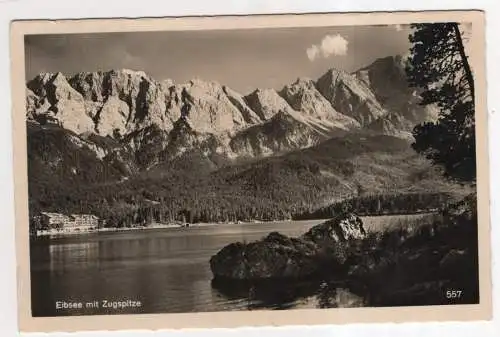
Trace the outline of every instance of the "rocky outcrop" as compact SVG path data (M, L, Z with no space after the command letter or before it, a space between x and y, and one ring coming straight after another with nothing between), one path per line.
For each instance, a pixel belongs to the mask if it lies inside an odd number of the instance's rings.
M237 242L226 246L210 259L210 265L214 278L237 280L290 279L305 279L325 272L324 267L327 266L327 272L341 266L346 260L345 252L349 242L364 238L365 232L362 222L359 217L351 214L337 217L314 227L300 238L291 238L276 232L271 233L262 240L246 244ZM330 251L336 251L332 255Z
M366 231L364 228L361 218L353 214L338 216L323 223L313 227L301 237L304 239L319 244L329 241L332 241L336 243L340 243L347 242L351 240L357 240L364 239L366 235Z
M209 261L215 277L238 280L246 280L276 278L301 278L309 275L315 272L314 263L314 258L316 251L316 245L311 242L300 239L290 238L276 232L272 232L262 240L248 244L238 243L234 243L225 247Z

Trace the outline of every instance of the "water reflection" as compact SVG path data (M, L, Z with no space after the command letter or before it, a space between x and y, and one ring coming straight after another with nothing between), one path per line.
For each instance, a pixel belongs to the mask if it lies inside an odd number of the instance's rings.
M238 241L250 241L259 239L276 229L288 235L297 235L306 231L318 222L290 222L279 224L232 225L210 226L183 230L177 229L114 233L98 233L53 239L33 240L31 247L31 257L32 303L34 316L45 316L98 314L191 312L235 310L274 309L309 307L356 306L360 302L348 291L342 291L342 285L333 285L323 289L318 282L310 284L280 284L274 287L243 288L211 285L212 274L209 267L210 257L227 244ZM55 301L68 299L84 301L128 299L141 301L144 305L139 309L112 311L92 308L78 311L55 310Z
M50 269L52 270L63 271L71 269L84 267L89 264L89 261L94 261L99 255L98 242L86 242L84 243L76 243L60 245L50 245L49 248Z
M322 308L355 307L360 307L365 305L366 303L362 296L357 295L347 288L347 285L342 283L328 283L320 281L292 281L288 280L276 281L242 282L229 281L214 279L211 283L213 290L230 300L236 300L238 299L247 301L247 305L248 309L262 309L266 308L277 309L286 309L303 307Z

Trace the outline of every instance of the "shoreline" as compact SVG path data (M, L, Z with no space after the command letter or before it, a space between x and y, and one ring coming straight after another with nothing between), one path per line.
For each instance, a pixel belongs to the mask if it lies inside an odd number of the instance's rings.
M138 231L152 229L168 229L179 228L202 227L209 226L218 224L192 224L188 227L182 225L172 224L153 224L155 225L146 226L124 227L116 227L102 228L94 230L82 231L66 231L68 232L60 231L62 232L54 231L40 231L34 236L37 237L66 236L77 235L91 234L100 233L115 232Z
M95 230L83 231L66 231L68 232L60 231L62 232L54 231L40 231L32 237L51 237L68 236L114 232L139 231L145 230L160 229L173 229L178 228L187 229L201 227L207 227L225 225L232 225L243 224L247 225L267 223L280 222L289 222L295 220L276 220L274 221L265 221L235 222L211 223L199 223L189 224L188 226L179 224L154 224L146 226L122 227L115 227L103 228ZM311 221L309 220L297 220L300 221ZM319 218L318 221L322 221Z
M323 219L302 219L296 220L290 219L284 220L260 221L256 220L250 221L246 221L211 223L199 223L189 224L188 226L180 224L160 224L156 223L151 225L145 226L123 227L112 227L86 231L71 231L66 232L62 231L61 232L53 231L39 231L36 235L32 235L33 238L48 237L56 237L73 236L89 234L93 234L119 232L138 231L160 229L184 229L188 230L191 228L206 227L230 225L243 225L248 226L262 224L280 223L289 222L302 222L319 221L319 222L328 220L328 218ZM390 216L413 215L415 216L420 215L432 214L436 212L429 211L431 212L421 212L409 214L394 214L372 215L362 215L361 218L368 217L385 217Z

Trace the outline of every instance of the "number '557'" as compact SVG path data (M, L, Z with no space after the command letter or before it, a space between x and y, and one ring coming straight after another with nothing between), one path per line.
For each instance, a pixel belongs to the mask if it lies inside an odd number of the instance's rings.
M460 290L447 290L446 293L446 298L450 299L459 298L461 297L462 293L462 291Z

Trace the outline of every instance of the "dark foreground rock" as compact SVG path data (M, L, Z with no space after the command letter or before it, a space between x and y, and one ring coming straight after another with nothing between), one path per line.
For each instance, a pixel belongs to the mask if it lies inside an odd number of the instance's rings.
M363 285L365 297L369 298L370 306L442 305L449 304L470 304L477 303L479 299L479 287L477 235L477 216L475 195L471 195L455 204L448 206L439 218L427 223L420 224L417 230L412 233L401 231L386 231L376 240L370 244L371 248L354 252L347 263L348 267L347 280ZM459 296L450 296L449 292L460 292Z
M315 226L298 238L290 238L278 233L272 233L261 240L247 244L237 243L226 246L213 257L210 262L214 278L213 287L223 293L263 302L278 303L290 303L295 298L314 296L325 303L338 303L338 288L346 289L363 300L363 305L376 307L393 306L466 304L479 303L479 287L477 215L475 195L471 195L457 203L450 205L441 213L419 220L410 226L390 228L384 231L366 233L361 220L352 214L337 217Z
M239 242L231 244L225 247L210 260L211 269L215 277L219 277L239 280L254 279L277 278L301 278L314 272L314 258L316 250L315 244L302 239L290 238L274 231L260 241L244 244Z
M297 238L291 238L276 232L271 233L261 240L245 244L239 242L228 245L211 258L210 266L215 279L238 280L293 279L304 279L313 277L326 272L333 272L342 267L347 258L346 252L351 241L364 238L366 233L360 218L352 214L339 216L313 227L305 234Z

